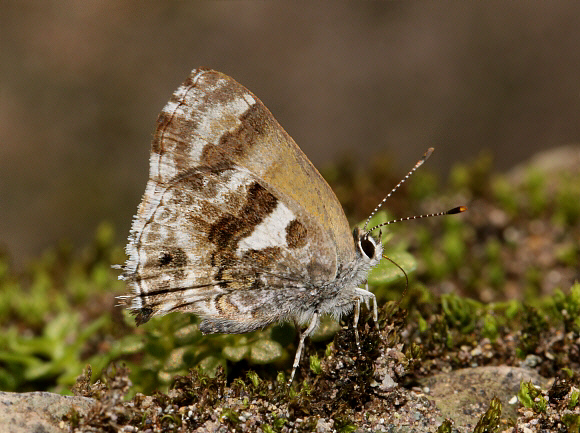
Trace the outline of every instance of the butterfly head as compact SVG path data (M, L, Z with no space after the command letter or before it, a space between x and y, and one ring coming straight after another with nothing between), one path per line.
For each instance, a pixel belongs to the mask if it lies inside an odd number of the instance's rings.
M380 241L380 234L378 238L376 238L369 232L357 227L354 230L353 234L357 255L363 262L368 263L371 267L377 265L382 258L383 246Z

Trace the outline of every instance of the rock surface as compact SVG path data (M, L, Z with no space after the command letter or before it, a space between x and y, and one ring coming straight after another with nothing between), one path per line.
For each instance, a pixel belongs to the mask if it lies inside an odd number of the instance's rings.
M21 433L60 433L64 431L69 431L68 424L62 421L62 417L68 413L72 408L84 415L94 403L94 399L83 397L64 396L48 392L13 393L7 392L0 392L0 432Z
M521 382L527 382L531 380L533 384L548 389L552 381L541 376L532 369L506 366L485 366L487 367L468 368L435 375L424 380L422 384L429 388L428 398L433 401L441 411L444 417L453 419L456 425L473 429L482 413L488 408L490 400L494 397L498 397L503 404L502 419L515 419L517 415L517 408L521 405L512 398L517 396Z

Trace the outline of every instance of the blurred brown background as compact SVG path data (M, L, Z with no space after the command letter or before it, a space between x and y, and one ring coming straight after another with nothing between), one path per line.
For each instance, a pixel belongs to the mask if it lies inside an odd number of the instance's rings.
M157 114L191 69L200 66L213 67L232 76L259 96L319 168L347 154L361 164L386 151L401 174L430 146L438 148L428 167L443 174L453 163L471 160L486 148L494 153L498 170L508 168L542 149L580 141L580 2L538 2L286 2L78 1L67 0L39 1L5 0L0 6L0 244L21 264L64 236L79 246L91 238L98 223L106 219L114 223L120 240L126 236L147 179L149 146Z

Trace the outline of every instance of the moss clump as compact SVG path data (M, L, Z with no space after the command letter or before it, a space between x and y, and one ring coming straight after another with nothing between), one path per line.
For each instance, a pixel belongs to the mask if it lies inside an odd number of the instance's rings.
M437 432L438 433L451 433L452 431L452 424L451 420L447 419L438 427Z
M12 269L6 256L0 258L0 389L7 391L53 390L66 393L86 364L90 362L97 378L111 361L127 353L127 346L118 343L116 339L119 335L112 306L116 289L120 290L122 286L110 269L110 263L123 257L121 248L112 244L112 230L109 225L103 223L98 229L93 244L77 254L66 243L46 253L42 258L30 264L26 271L18 273Z
M524 306L522 321L524 326L521 333L517 353L520 358L524 358L528 354L535 352L541 340L543 334L548 329L548 325L542 314L532 307Z
M500 422L502 410L502 406L501 401L497 398L493 398L490 403L489 409L482 415L475 428L473 433L495 433L499 431L500 426Z
M556 317L563 322L565 331L580 334L580 283L576 282L570 289L568 294L564 294L560 289L556 290L553 296L554 308Z
M523 382L521 385L520 390L518 394L518 398L521 403L526 407L540 413L545 413L547 408L547 401L543 396L541 390L537 388L530 382Z

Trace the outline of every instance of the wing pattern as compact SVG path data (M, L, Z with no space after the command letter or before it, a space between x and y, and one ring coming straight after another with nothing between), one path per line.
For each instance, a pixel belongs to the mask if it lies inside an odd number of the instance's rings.
M152 146L149 181L134 221L126 250L128 257L122 276L133 291L124 300L136 314L137 323L143 323L153 316L175 311L193 312L203 318L201 329L205 332L244 332L263 327L275 321L303 316L299 309L320 301L320 289L335 278L341 263L352 258L354 248L351 236L336 236L350 230L342 209L331 189L261 102L247 90L229 77L214 71L195 70L176 92L160 114Z

